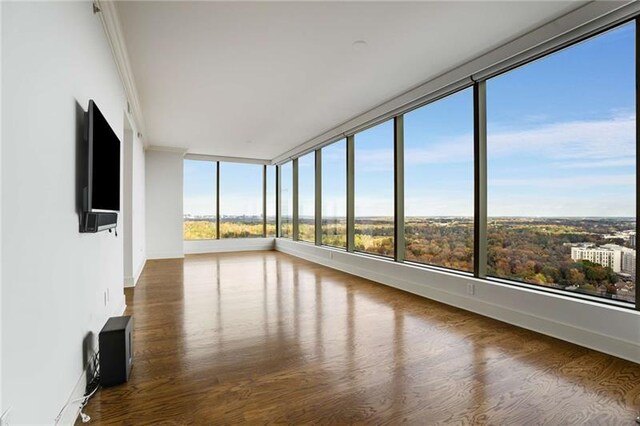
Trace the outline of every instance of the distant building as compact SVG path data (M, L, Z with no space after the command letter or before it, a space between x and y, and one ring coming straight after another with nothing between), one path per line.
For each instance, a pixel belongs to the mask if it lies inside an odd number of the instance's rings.
M625 231L620 231L613 234L607 234L603 235L603 238L608 239L621 239L625 241L629 241L630 245L635 248L636 244L636 232L633 230L623 230Z
M571 257L573 261L586 260L611 268L615 272L621 272L622 257L620 252L611 248L599 247L588 247L580 246L580 247L571 247Z
M628 249L623 252L622 257L622 264L621 268L623 273L629 274L635 277L636 269L636 255L635 250Z
M636 269L635 264L636 255L635 250L614 244L606 244L598 247L591 245L582 244L571 247L571 257L573 261L586 260L611 268L614 272L628 274L635 276Z

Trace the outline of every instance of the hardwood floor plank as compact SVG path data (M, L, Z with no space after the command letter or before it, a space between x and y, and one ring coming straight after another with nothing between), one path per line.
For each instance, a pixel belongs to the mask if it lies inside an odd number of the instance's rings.
M148 261L136 289L126 289L128 313L134 316L134 367L128 384L99 390L85 409L96 424L235 424L239 423L336 424L550 424L632 425L640 407L640 365L496 321L276 252L249 252L188 256L184 259Z

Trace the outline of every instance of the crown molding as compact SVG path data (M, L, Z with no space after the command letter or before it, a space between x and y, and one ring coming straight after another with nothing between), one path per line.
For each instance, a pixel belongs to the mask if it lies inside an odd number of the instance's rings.
M114 61L116 65L125 93L128 105L127 112L133 119L138 132L142 134L142 141L144 146L148 147L146 135L146 130L139 99L125 41L116 6L116 2L109 0L94 0L94 11L97 6L97 15L99 16L112 51Z
M177 147L162 146L152 145L148 145L145 149L146 151L150 151L163 152L179 154L184 156L187 152L188 150L187 148Z
M197 160L208 161L215 161L235 163L257 164L262 165L270 165L272 164L271 160L267 159L252 158L244 157L238 157L222 156L203 154L197 154L189 153L185 155L185 159Z

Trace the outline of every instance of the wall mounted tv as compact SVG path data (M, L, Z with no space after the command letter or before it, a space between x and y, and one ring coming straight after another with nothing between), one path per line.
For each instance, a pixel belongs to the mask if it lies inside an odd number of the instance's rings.
M83 208L81 228L81 232L96 232L117 227L117 213L120 209L120 141L94 101L90 100L85 119L85 126L86 156L85 186L83 190Z

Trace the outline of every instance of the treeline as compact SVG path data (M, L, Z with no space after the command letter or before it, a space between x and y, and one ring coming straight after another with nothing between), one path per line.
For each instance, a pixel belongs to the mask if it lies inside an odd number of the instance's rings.
M578 242L630 244L618 238L604 239L604 235L612 234L635 227L635 222L619 219L570 219L495 218L490 220L488 230L487 272L489 276L598 294L615 294L622 283L628 289L634 285L630 282L624 283L611 269L588 261L571 261L571 245ZM470 218L408 218L405 225L405 259L412 261L465 271L473 271L473 250L474 224ZM389 218L381 219L357 219L356 225L355 244L356 250L386 256L394 256L394 223ZM221 239L262 236L262 224L220 222ZM339 247L346 247L346 225L343 220L326 221L322 225L323 244ZM185 239L215 239L215 222L199 221L185 221ZM300 239L311 241L315 238L313 221L305 220L299 224ZM292 223L283 223L283 234L290 236L292 232ZM275 225L269 224L269 236L275 233Z
M490 221L488 232L488 272L490 276L561 288L567 287L586 292L615 294L620 279L611 269L588 261L572 262L570 244L581 242L591 242L597 244L612 243L626 243L617 239L604 239L602 235L611 234L634 227L633 222L613 219L560 219L503 218ZM473 249L474 227L472 220L463 218L437 219L416 218L406 221L405 228L406 260L465 271L473 271ZM393 257L393 222L378 220L369 220L356 223L356 250ZM346 241L344 224L324 224L323 229L323 243L343 247Z
M263 236L263 223L245 223L220 221L220 238L254 238ZM204 240L217 238L216 229L216 221L211 221L198 220L196 221L183 221L183 238L186 240ZM275 236L275 224L267 224L267 236Z

